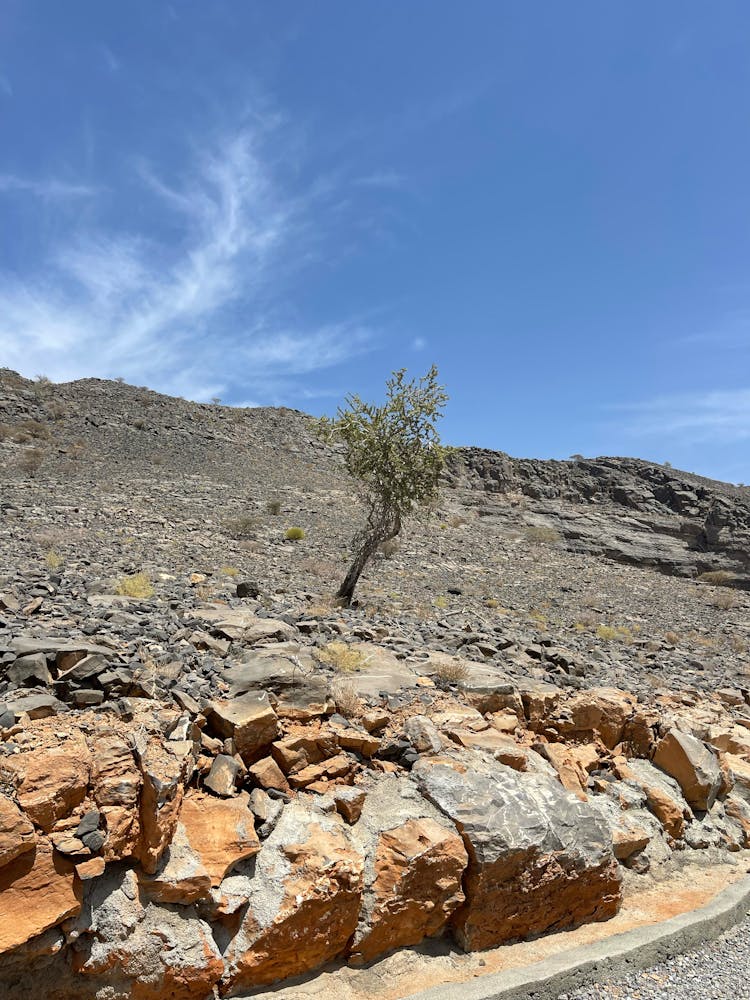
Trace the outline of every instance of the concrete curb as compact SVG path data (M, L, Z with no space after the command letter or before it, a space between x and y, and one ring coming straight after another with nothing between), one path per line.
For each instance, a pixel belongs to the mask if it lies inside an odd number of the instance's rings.
M745 877L721 892L707 905L658 924L640 927L588 945L583 945L553 957L524 967L478 977L464 983L453 982L408 995L404 1000L533 1000L554 1000L560 993L569 992L607 977L626 975L692 949L720 936L723 932L742 921L750 909L750 877Z

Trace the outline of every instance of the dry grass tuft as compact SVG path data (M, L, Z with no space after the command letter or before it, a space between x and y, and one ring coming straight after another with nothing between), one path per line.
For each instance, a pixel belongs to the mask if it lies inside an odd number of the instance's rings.
M470 673L469 667L465 661L457 660L453 660L440 662L436 667L435 673L441 682L448 684L463 684L468 680Z
M337 680L331 686L331 694L334 700L337 712L346 718L354 718L359 716L362 711L362 703L353 685L350 681L342 680Z
M115 589L115 593L122 596L144 599L151 597L154 593L154 588L147 574L140 571L140 573L124 576L118 580Z
M45 564L49 570L54 571L60 568L63 563L63 558L56 550L50 549L45 556Z
M360 651L344 642L340 641L333 641L315 651L319 662L332 667L337 671L343 673L352 673L362 668L366 664L366 659Z
M534 544L549 543L547 544L556 543L562 541L562 535L554 528L543 526L531 526L525 529L524 534L528 541Z
M716 586L731 586L735 578L733 574L724 570L719 570L701 573L696 579L700 582Z

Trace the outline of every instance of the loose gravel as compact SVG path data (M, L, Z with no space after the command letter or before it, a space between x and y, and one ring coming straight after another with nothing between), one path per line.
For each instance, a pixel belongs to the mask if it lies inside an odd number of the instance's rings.
M560 995L557 1000L750 1000L750 916L742 924L702 947L621 979L604 982Z

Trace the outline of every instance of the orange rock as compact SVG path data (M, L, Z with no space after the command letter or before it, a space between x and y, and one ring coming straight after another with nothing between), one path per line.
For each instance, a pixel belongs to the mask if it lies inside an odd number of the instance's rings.
M82 886L71 863L54 852L50 844L41 840L34 850L25 852L14 861L0 869L0 953L13 949L80 911L82 896Z
M653 759L653 763L675 779L679 784L688 803L693 809L704 811L710 809L717 797L722 781L718 760L702 741L688 734L672 729L658 744Z
M461 881L468 859L461 836L428 818L410 820L396 828L382 833L378 840L374 862L375 878L371 888L373 898L365 908L366 919L361 922L351 949L351 958L357 962L366 962L390 949L418 944L423 938L439 934L464 898Z
M551 743L543 745L543 753L555 769L563 787L572 792L582 801L587 801L588 797L585 790L587 778L586 773L575 758L569 747L560 743Z
M265 789L271 788L284 791L289 791L289 785L284 774L272 757L267 757L249 766L248 772L258 786Z
M201 1000L215 995L213 990L223 971L223 962L208 925L188 908L176 909L141 903L133 871L105 876L95 889L96 906L85 910L79 919L77 947L74 956L74 971L85 978L80 995L108 996L115 983L117 997L126 995L133 1000Z
M352 771L356 763L353 758L343 753L317 764L312 764L290 775L289 781L293 788L304 788L316 782L327 781L347 775Z
M336 736L330 733L323 733L316 736L300 736L290 737L273 743L271 749L272 756L283 772L287 775L336 755L339 751L339 745Z
M140 836L139 799L141 784L141 774L136 764L131 746L116 732L104 732L91 738L89 742L92 759L92 793L95 801L105 818L107 837L103 850L105 861L124 859L137 853Z
M245 762L249 763L263 755L264 750L277 738L279 730L277 717L264 692L264 695L249 694L227 701L212 702L206 711L209 726L211 730L225 739L230 738L234 739L237 752Z
M140 882L145 895L153 901L186 905L207 897L212 887L218 886L229 871L237 862L258 853L260 846L255 830L253 816L248 807L249 796L245 792L232 799L223 799L190 790L183 799L177 826L161 866L154 875L140 875Z
M185 787L192 773L194 765L193 746L192 741L165 741L153 736L138 753L138 761L142 776L142 790L140 804L141 841L139 855L144 871L149 874L155 873L161 858L171 841L175 831Z
M5 766L17 775L17 796L19 804L31 821L44 832L49 832L58 820L68 816L83 800L87 791L90 773L90 764L85 744L78 743L59 749L40 748L16 755L6 760Z
M105 871L106 865L103 857L97 856L87 861L78 863L75 866L76 873L81 880L88 880L100 877Z
M339 744L342 749L353 750L360 753L367 758L372 757L381 748L381 740L365 732L359 732L353 728L347 728L339 731L337 735Z
M34 849L35 843L34 827L12 800L4 795L0 795L0 867L10 863L23 853Z
M624 780L633 780L640 786L646 796L649 807L669 835L675 839L682 838L685 828L685 809L683 804L660 783L656 775L645 773L647 769L651 770L653 766L643 761L634 761L630 764L618 763L615 768L616 776Z
M250 882L248 904L240 927L225 954L226 974L220 988L221 996L234 996L287 977L307 972L342 953L357 925L363 882L363 857L355 846L348 828L338 817L323 816L298 799L286 806L277 826L257 856L255 876Z
M647 846L651 839L649 834L641 828L619 826L613 829L613 846L615 857L619 860L624 860Z
M612 749L622 741L626 723L630 717L636 704L635 695L613 688L594 688L575 695L563 705L572 722L556 721L557 729L563 735L591 741L597 736L607 748Z
M238 861L254 855L260 850L260 844L255 831L253 815L249 808L249 795L243 792L233 799L223 800L191 790L183 798L180 820L184 827L190 844L208 874L211 886L218 886L229 871Z

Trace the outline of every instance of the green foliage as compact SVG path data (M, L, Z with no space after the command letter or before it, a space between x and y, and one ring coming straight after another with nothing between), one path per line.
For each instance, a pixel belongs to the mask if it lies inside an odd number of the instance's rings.
M347 604L351 601L358 578L370 559L382 544L400 533L403 519L421 507L427 507L436 502L440 475L445 463L447 449L441 445L436 427L447 399L444 387L438 383L438 369L433 365L424 377L407 381L405 369L397 370L386 383L386 401L381 405L364 402L357 394L350 394L334 419L323 418L317 426L322 439L343 441L346 469L361 485L368 510L366 525L358 535L354 560L337 594L338 598Z
M300 527L290 527L285 532L284 536L286 540L297 541L305 539L305 531Z
M406 369L397 370L386 384L386 402L380 406L365 402L355 393L346 397L346 406L339 409L334 420L323 418L320 423L322 437L342 440L346 446L345 463L350 474L362 483L368 494L389 510L396 512L402 518L418 506L428 504L436 498L439 478L445 462L446 450L440 443L436 426L448 397L438 380L437 368L433 365L424 377L406 382Z

